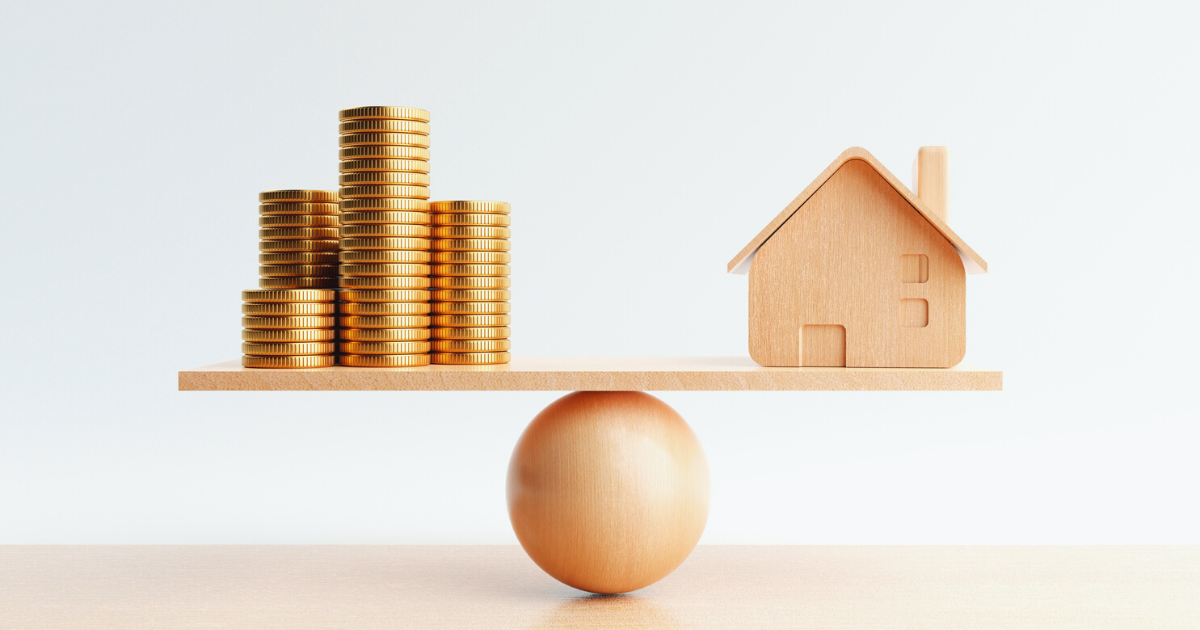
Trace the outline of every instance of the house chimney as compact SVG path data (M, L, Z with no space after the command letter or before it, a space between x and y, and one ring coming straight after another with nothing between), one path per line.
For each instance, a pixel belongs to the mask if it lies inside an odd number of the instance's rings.
M945 223L949 224L949 147L937 146L926 146L919 149L914 165L913 183L918 198Z

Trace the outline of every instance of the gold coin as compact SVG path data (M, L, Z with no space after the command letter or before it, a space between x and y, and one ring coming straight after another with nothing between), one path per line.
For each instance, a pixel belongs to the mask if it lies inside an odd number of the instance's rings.
M342 251L339 255L339 260L344 263L363 264L394 264L429 263L431 254L427 251L405 250L362 250L360 251Z
M369 355L341 354L338 360L340 365L350 367L380 368L393 367L415 367L426 366L430 364L430 354Z
M305 302L301 303L243 303L242 308L242 314L248 316L262 317L273 316L316 316L333 314L335 310L335 304L328 302Z
M341 264L340 269L341 274L348 276L429 276L431 266L423 264Z
M509 226L511 222L510 216L503 214L468 214L446 213L438 213L434 215L433 222L435 225L454 226Z
M452 315L465 314L499 314L508 313L511 309L511 305L507 302L436 302L432 304L434 314L448 314Z
M336 336L336 331L331 328L328 329L302 329L280 330L242 330L242 337L243 341L262 343L300 342L322 342L333 341Z
M241 295L243 301L249 303L286 303L309 302L333 302L337 293L331 290L315 289L283 290L244 290Z
M381 212L347 212L342 214L340 218L343 225L405 224L416 225L429 225L431 214L423 212L385 211Z
M429 175L421 173L395 172L368 172L364 173L346 173L339 175L339 184L343 186L382 185L410 185L429 186L430 182Z
M259 222L260 227L267 228L313 228L336 227L340 225L338 216L334 215L265 215L260 217Z
M423 276L389 276L385 277L343 277L338 280L341 288L346 289L369 290L394 289L427 289L430 285L430 278Z
M433 275L438 276L508 276L510 273L510 265L462 264L435 264L432 268Z
M418 212L429 213L429 204L428 200L392 198L369 198L367 199L355 199L343 200L339 206L342 213L355 212Z
M295 202L318 203L336 203L339 199L337 191L317 190L286 189L281 190L264 191L259 194L259 201L263 203Z
M439 327L432 329L432 337L435 339L449 339L453 340L480 339L488 340L493 339L507 339L510 335L511 329L508 327L486 327L464 328Z
M346 316L341 318L340 323L343 328L384 329L407 328L428 328L430 321L430 316Z
M464 201L437 201L431 203L431 207L434 212L459 213L495 213L506 214L510 213L511 205L505 202L491 201L474 201L466 200Z
M243 354L255 356L292 356L329 354L334 352L335 344L331 342L269 343L243 342L242 347Z
M370 119L384 119L413 120L428 123L430 119L430 113L426 110L417 108L384 106L362 106L353 108L344 109L339 111L339 121Z
M429 239L419 238L343 238L341 242L341 249L348 250L428 250L430 245Z
M430 158L429 148L413 146L374 145L370 146L344 147L339 149L339 160L382 159L422 160L427 162Z
M320 289L273 290L246 290L241 293L242 300L247 303L269 304L276 303L332 303L336 297L336 292L332 290Z
M508 264L511 260L511 254L508 252L478 252L456 251L454 252L434 252L432 260L437 263L466 264L484 264L488 265L497 264Z
M259 264L335 264L339 261L337 252L276 252L274 253L259 253Z
M431 292L427 290L348 290L340 292L338 297L345 302L367 303L390 302L429 302Z
M336 322L333 316L291 316L289 317L242 317L241 322L242 327L248 329L282 330L289 329L313 329L332 328Z
M339 240L329 239L327 240L278 240L260 241L259 246L260 251L265 252L272 252L283 251L287 252L304 251L337 251L339 247Z
M353 224L340 227L342 238L426 238L430 236L431 227L423 225L401 224Z
M346 186L341 189L342 196L348 199L367 198L400 198L429 199L429 187L421 186L398 186Z
M429 135L401 133L353 133L339 136L339 146L344 147L373 146L377 145L396 146L408 146L428 148L430 144Z
M485 328L510 326L512 316L506 315L435 315L433 319L433 325L440 327L467 328Z
M507 290L447 290L443 289L433 291L432 299L436 301L465 302L486 302L505 301L509 300L511 296L511 292Z
M511 231L508 227L492 226L438 226L433 229L433 236L438 238L461 239L506 239L510 237Z
M404 172L429 173L430 169L428 161L422 160L382 159L365 159L361 160L347 160L339 162L339 172L344 173L369 172Z
M491 276L486 277L480 276L448 276L444 277L434 277L432 286L437 289L455 289L459 290L482 289L496 290L509 288L511 284L511 278Z
M512 355L508 352L492 352L484 353L435 353L431 355L433 363L437 364L452 365L473 365L502 364L509 363Z
M355 120L339 123L339 134L372 133L403 133L429 135L430 129L428 122L409 120L397 120L376 119L372 120Z
M360 355L387 355L410 354L421 354L429 352L431 344L427 341L370 342L362 342L353 341L340 343L339 352Z
M319 277L290 277L260 278L259 283L260 288L272 290L291 289L332 289L338 287L338 282L336 277L330 276L323 276Z
M439 340L433 342L433 350L437 352L454 353L487 353L508 351L511 347L511 341L507 339L475 339L473 340Z
M505 239L434 239L431 244L432 249L440 251L508 251L510 248L510 242Z
M418 341L429 340L431 332L429 328L406 328L384 329L348 329L339 330L339 338L344 341L377 342Z
M324 239L335 239L339 237L339 227L320 227L316 228L294 227L278 227L276 228L264 228L259 230L259 238L263 240L301 240Z
M242 356L242 367L253 368L294 369L332 367L335 363L334 355L327 355L297 356Z
M259 215L331 215L335 216L339 214L339 203L271 203L259 205Z
M345 315L374 316L410 315L428 315L431 310L431 305L427 302L396 302L366 303L344 302L339 304L338 313Z
M259 267L259 275L265 277L316 277L321 276L330 277L338 275L338 265L264 265Z

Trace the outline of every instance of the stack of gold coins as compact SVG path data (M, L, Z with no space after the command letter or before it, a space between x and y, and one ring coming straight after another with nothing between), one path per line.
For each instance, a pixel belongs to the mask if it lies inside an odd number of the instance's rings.
M307 368L334 366L335 335L334 324L334 291L330 289L245 290L242 294L243 302L242 365L251 368Z
M260 287L264 289L336 289L338 272L337 264L339 229L338 194L333 191L311 190L274 190L260 193L260 269Z
M339 349L340 365L360 367L404 367L429 365L430 284L429 145L429 112L414 108L371 106L339 111L341 208L340 297L341 328Z
M431 204L433 215L433 352L433 364L478 365L509 363L510 358L510 304L510 252L510 205L504 202L488 201L438 201Z

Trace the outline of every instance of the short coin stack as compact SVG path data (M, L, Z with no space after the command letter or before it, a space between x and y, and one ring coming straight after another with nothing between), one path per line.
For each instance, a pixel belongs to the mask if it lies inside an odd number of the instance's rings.
M360 367L404 367L429 365L430 284L429 145L429 111L413 108L375 106L340 111L341 250L340 254L341 294L340 365Z
M337 256L339 232L338 192L317 190L274 190L260 193L260 257L260 287L264 289L331 289L337 286Z
M478 365L509 363L510 358L509 271L510 204L504 202L486 201L438 201L431 204L433 215L433 325L433 364Z
M334 291L330 289L289 289L277 290L262 289L243 291L243 302L242 365L251 368L307 368L334 366Z

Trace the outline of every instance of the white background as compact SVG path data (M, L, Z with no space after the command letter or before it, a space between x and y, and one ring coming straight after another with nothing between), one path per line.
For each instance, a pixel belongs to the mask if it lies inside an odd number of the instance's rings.
M661 393L690 422L707 449L714 482L707 543L1200 543L1196 333L1200 21L1195 2L820 3L685 2L5 3L0 12L0 174L4 224L0 449L0 543L514 543L504 506L504 477L510 450L526 423L558 393L180 393L175 372L238 357L240 296L256 282L256 192L276 188L335 188L337 109L378 104L424 107L433 113L433 197L501 199L513 203L513 348L519 355L746 355L746 277L725 274L727 261L846 147L863 145L906 182L918 146L945 144L952 149L952 226L990 263L990 274L968 277L968 364L1004 370L1003 393Z

